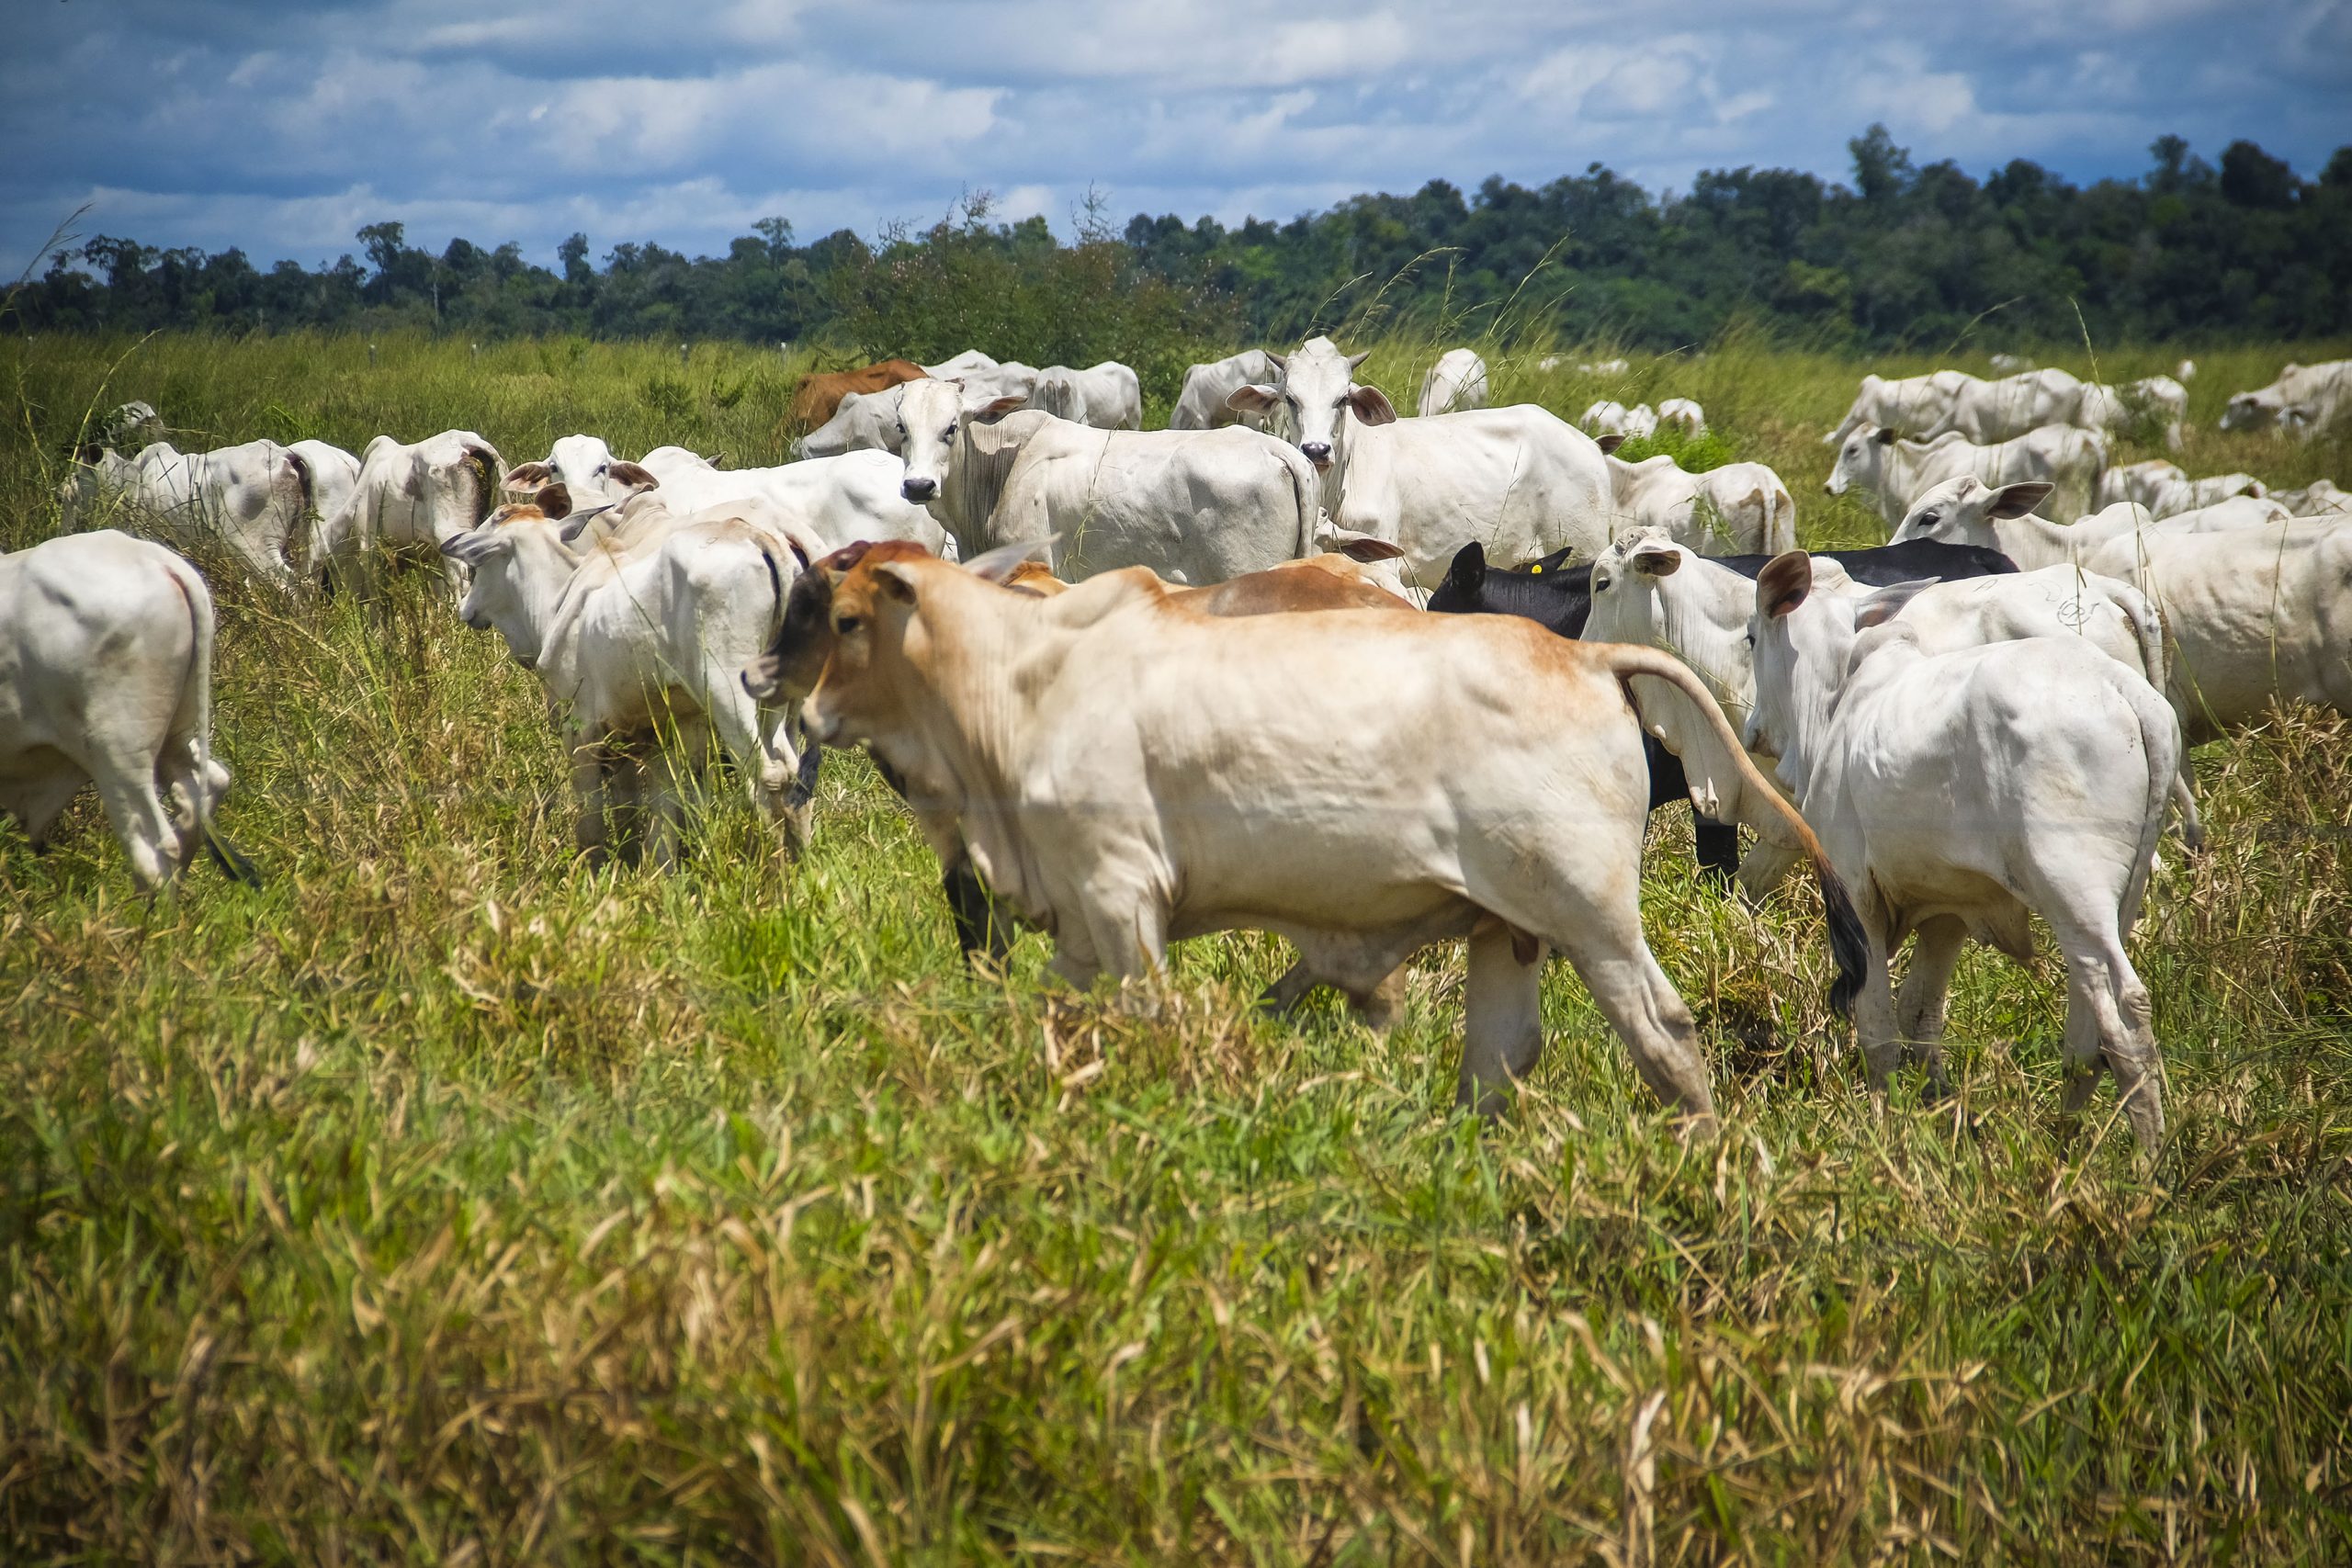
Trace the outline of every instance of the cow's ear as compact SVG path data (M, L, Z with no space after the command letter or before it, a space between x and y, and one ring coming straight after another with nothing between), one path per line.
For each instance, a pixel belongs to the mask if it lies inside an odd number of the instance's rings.
M563 520L558 534L559 540L566 546L575 545L595 519L615 509L609 502L569 513Z
M1987 516L1996 519L2016 519L2029 514L2055 491L2054 484L2042 481L2023 481L2004 486L1996 495L1988 508Z
M442 541L439 552L469 567L474 567L497 555L512 552L514 543L513 536L503 530L478 527Z
M559 482L543 486L534 494L534 502L548 519L561 520L569 514L572 505L571 494L564 484Z
M1050 534L1043 537L1012 543L991 549L965 563L965 570L972 575L1000 584L1006 582L1020 567L1033 560L1045 559L1050 570L1051 553L1058 536Z
M1405 553L1400 547L1380 536L1340 525L1330 520L1328 514L1318 511L1317 521L1313 533L1313 542L1319 549L1340 553L1360 563L1401 558Z
M875 578L884 593L903 604L913 604L918 597L913 575L901 564L887 562L876 568Z
M1622 434L1602 434L1596 438L1596 444L1604 456L1612 454L1626 442L1627 436Z
M1360 421L1367 425L1382 425L1395 423L1398 416L1387 397L1375 386L1363 385L1351 387L1346 400Z
M1664 577L1679 570L1682 563L1681 551L1659 545L1637 549L1630 558L1630 563L1636 570L1652 577Z
M510 491L527 493L549 481L554 475L550 465L543 461L529 461L517 466L507 472L503 487Z
M978 410L971 416L973 421L979 423L993 423L1023 407L1028 401L1026 395L1013 394L997 398Z
M1934 579L1921 579L1888 585L1864 597L1857 606L1855 626L1858 631L1880 626L1894 618L1919 593L1935 583Z
M1769 618L1783 617L1802 604L1809 593L1812 581L1811 556L1801 550L1792 550L1775 557L1764 569L1758 579L1757 602L1759 611Z
M1899 433L1891 427L1880 427L1871 438L1876 444L1883 446L1894 444L1899 437Z
M608 468L608 476L614 483L634 490L650 490L659 488L660 480L650 472L635 462L616 461Z
M1482 543L1474 540L1460 547L1449 566L1447 576L1449 581L1465 592L1476 592L1482 585L1487 570Z
M1274 388L1261 384L1246 384L1229 394L1226 401L1228 408L1239 412L1262 414L1271 411L1279 400L1279 394Z

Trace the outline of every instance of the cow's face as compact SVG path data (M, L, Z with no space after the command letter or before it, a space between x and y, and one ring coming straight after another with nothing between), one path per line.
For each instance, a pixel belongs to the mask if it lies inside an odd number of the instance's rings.
M1876 488L1884 449L1896 440L1895 431L1865 423L1848 434L1841 445L1836 463L1824 487L1830 495L1843 495L1851 485L1860 482Z
M1671 647L1672 630L1667 624L1663 581L1680 570L1689 552L1663 538L1645 534L1620 540L1596 558L1589 576L1591 608L1583 636L1587 640L1623 642L1656 647Z
M1999 549L2000 541L1993 522L2024 517L2051 494L2054 487L2047 482L2026 481L1992 489L1973 476L1961 476L1939 483L1919 496L1889 542L1928 541Z
M926 558L921 547L903 541L868 547L832 580L829 602L831 648L803 713L810 736L824 745L879 740L897 731L903 710L905 683L910 672L904 654L908 626L916 611L919 574L914 563Z
M832 591L836 572L845 570L841 561L863 553L863 546L855 545L821 559L793 581L777 634L767 651L751 662L741 675L746 691L760 703L776 704L805 696L814 688L835 645L832 625Z
M1826 621L1817 603L1810 615L1797 615L1812 599L1812 559L1804 551L1790 551L1772 559L1759 576L1747 637L1756 692L1741 737L1749 751L1785 758L1795 736L1802 677L1823 678L1827 668L1826 648L1809 645L1820 643Z
M504 637L513 656L526 670L534 668L541 651L539 633L527 611L515 551L520 536L510 520L527 511L534 519L537 512L526 508L503 507L478 527L458 535L440 545L441 553L470 569L471 581L458 610L462 621L474 630L498 629Z
M955 380L928 379L905 383L899 397L898 425L899 449L906 467L900 488L904 499L915 504L929 504L940 498L952 471L962 425L967 415L963 384Z
M2264 430L2283 422L2287 412L2284 397L2274 391L2266 389L2237 394L2231 399L2219 423L2219 428L2227 431Z
M1228 397L1228 406L1239 412L1271 415L1293 434L1295 445L1319 473L1329 470L1343 457L1347 412L1352 412L1364 424L1377 425L1394 422L1397 416L1386 397L1377 388L1355 384L1352 374L1369 355L1343 355L1328 337L1317 337L1286 358L1268 354L1276 372L1275 383L1245 385Z
M623 497L611 484L611 470L616 459L605 441L594 435L576 434L560 438L551 446L549 457L545 464L524 466L542 470L531 483L560 482L584 502L591 498L616 502ZM510 489L523 469L509 477Z

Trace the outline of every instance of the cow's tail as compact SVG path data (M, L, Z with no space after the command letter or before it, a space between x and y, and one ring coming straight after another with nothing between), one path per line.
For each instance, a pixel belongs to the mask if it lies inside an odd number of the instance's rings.
M211 667L218 626L209 591L195 568L175 554L168 570L188 610L191 630L191 655L170 729L171 743L187 747L187 805L209 855L231 880L258 887L261 878L253 862L218 831L213 817L217 804L229 781L228 770L214 760L211 749Z
M2162 618L2148 596L2130 582L2111 581L2107 592L2132 620L2149 683L2169 705L2169 669ZM2182 840L2192 852L2203 850L2205 837L2194 794L2192 763L2185 742L2177 747L2177 766L2168 788L2171 802L2179 818Z
M2134 863L2119 905L2120 931L2127 934L2137 919L2152 874L2168 799L2187 795L2183 777L2188 767L2186 741L2177 714L2161 693L2144 694L2134 692L2129 696L2141 728L2143 751L2149 765L2143 819ZM2195 809L2189 803L2190 818L2184 821L2185 838Z
M285 457L297 483L298 500L293 526L289 530L285 548L290 556L299 542L300 558L288 563L298 580L310 576L310 564L316 557L320 520L317 515L316 498L316 477L311 462L298 452L288 447Z
M1319 482L1311 465L1290 443L1282 442L1283 459L1293 487L1297 517L1297 529L1292 558L1303 558L1317 553L1316 536L1322 512Z
M1664 651L1633 645L1593 644L1608 660L1638 718L1639 707L1627 682L1634 676L1651 676L1672 687L1717 741L1745 792L1768 807L1813 864L1824 900L1830 946L1838 975L1829 990L1831 1011L1846 1017L1862 984L1868 963L1868 941L1849 893L1811 827L1755 766L1710 692L1686 665Z

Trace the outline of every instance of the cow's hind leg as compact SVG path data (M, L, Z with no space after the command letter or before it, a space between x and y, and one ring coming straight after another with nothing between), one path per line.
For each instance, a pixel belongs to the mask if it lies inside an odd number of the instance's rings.
M141 891L152 892L167 884L179 868L180 835L156 786L153 757L107 757L92 769L105 810L130 862L132 874Z
M1533 1066L1543 1049L1540 1012L1540 982L1544 953L1542 942L1532 942L1496 917L1481 919L1469 936L1465 992L1464 1043L1457 1091L1457 1105L1491 1118L1506 1108L1508 1089Z
M2077 1117L2090 1100L2102 1065L2115 1075L2123 1109L2143 1150L2153 1155L2161 1144L2164 1129L2161 1057L2153 1032L2151 998L2118 941L2088 932L2058 932L2067 963L2068 1001L2065 1041L2066 1085L2062 1109L2068 1119Z
M1965 922L1954 917L1937 917L1919 926L1908 969L1894 1003L1896 1029L1905 1055L1925 1065L1931 1097L1940 1097L1949 1088L1941 1045L1951 979L1967 934Z
M1709 1075L1690 1010L1654 959L1642 936L1637 920L1605 936L1598 921L1563 942L1563 951L1626 1046L1639 1075L1664 1103L1690 1118L1696 1131L1713 1132L1714 1114Z

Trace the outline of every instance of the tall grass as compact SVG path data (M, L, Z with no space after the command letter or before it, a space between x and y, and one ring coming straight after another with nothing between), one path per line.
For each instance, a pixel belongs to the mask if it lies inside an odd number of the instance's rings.
M1405 1021L1375 1040L1328 1005L1278 1026L1247 1006L1286 955L1258 936L1185 943L1159 1018L1053 990L1034 936L994 983L961 974L928 855L863 763L828 761L811 853L787 865L732 798L710 806L694 860L674 876L587 871L569 852L567 782L536 684L411 578L382 614L266 594L208 558L220 600L219 749L239 775L223 822L269 875L257 892L204 874L151 908L88 801L45 858L0 829L0 1557L9 1562L1416 1562L2343 1560L2352 1534L2352 726L2304 713L2198 757L2213 849L2194 863L2169 846L2135 950L2157 1000L2176 1130L2163 1162L2142 1168L2107 1110L2070 1141L2057 1125L2061 980L1972 953L1953 996L1954 1102L1871 1113L1852 1054L1826 1021L1820 932L1796 904L1752 918L1692 879L1685 828L1661 813L1645 886L1651 940L1710 1035L1726 1135L1684 1147L1565 967L1544 988L1550 1048L1511 1116L1485 1128L1452 1117L1462 960L1442 948L1415 964ZM18 412L0 444L6 544L41 536L51 472L87 411L143 396L199 444L477 428L516 460L573 428L770 461L791 367L751 350L436 344L296 339L7 345L0 367ZM1739 452L1782 468L1809 541L1875 538L1875 519L1815 499L1857 365L1732 343L1601 385L1498 355L1498 394L1576 412L1596 394L1697 395ZM2199 435L2190 457L2298 480L2343 453ZM2252 349L2207 360L2197 418L2292 356ZM1426 344L1380 342L1366 375L1409 397Z

